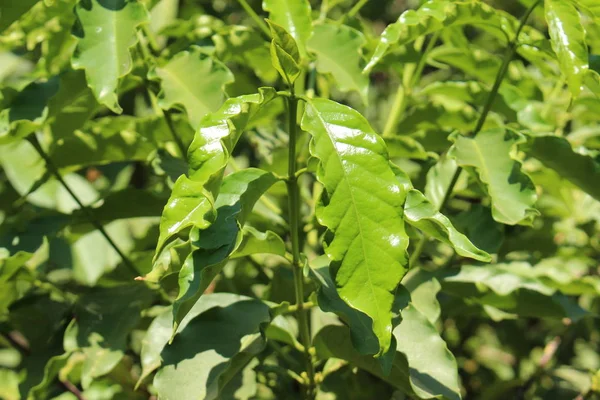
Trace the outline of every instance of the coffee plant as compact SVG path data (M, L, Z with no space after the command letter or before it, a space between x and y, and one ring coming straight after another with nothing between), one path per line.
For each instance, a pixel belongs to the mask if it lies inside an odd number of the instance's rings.
M599 0L358 0L27 0L0 0L0 399L32 399L318 399L322 400L421 399L600 399L600 333L598 320L600 285L600 8Z

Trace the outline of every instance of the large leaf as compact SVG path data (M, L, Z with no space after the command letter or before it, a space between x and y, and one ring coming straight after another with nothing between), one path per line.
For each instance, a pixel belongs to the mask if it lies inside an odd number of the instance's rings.
M587 312L581 308L573 301L557 291L554 287L549 286L536 276L536 271L532 271L529 264L521 262L515 262L510 264L500 264L483 267L464 266L457 270L446 270L436 273L444 292L457 296L464 300L503 311L525 317L548 318L569 318L575 321L585 316Z
M322 73L330 73L339 85L339 89L343 91L348 91L355 90L361 95L363 102L367 102L369 80L367 76L362 74L360 62L362 58L361 53L361 48L365 44L366 40L361 32L354 29L348 26L329 22L315 25L313 34L307 45L308 49L316 54L317 60L317 70Z
M241 230L256 201L278 180L273 174L257 169L249 168L232 174L225 177L218 197L215 206L217 213L217 220L206 229L193 232L192 238L194 246L199 249L188 256L179 273L179 294L173 305L174 327L176 328L203 293L222 268L241 240Z
M491 256L486 252L477 248L466 236L461 233L454 227L449 219L437 210L435 206L429 202L423 194L417 190L413 189L408 192L404 210L404 215L405 221L432 237L445 243L452 246L459 255L486 262L491 261Z
M372 327L379 341L379 355L385 354L391 344L391 310L396 288L406 271L408 238L405 232L402 214L402 204L406 194L398 184L389 163L385 144L359 113L352 109L329 100L317 99L307 104L305 113L302 119L302 128L313 136L310 148L311 154L319 160L317 178L325 187L326 195L317 211L317 219L330 231L332 238L326 245L326 252L332 262L332 275L341 298L351 306L364 313L373 320Z
M411 396L423 399L438 398L442 399L457 400L461 398L456 361L432 323L411 304L402 311L402 321L393 333L396 338L397 346L394 361L389 375L384 374L376 360L371 357L362 355L353 348L347 329L337 326L327 326L318 333L314 341L317 352L320 356L325 358L334 357L344 359L382 379Z
M495 220L502 223L512 225L520 223L529 223L538 213L533 207L537 198L534 185L529 177L521 169L521 163L510 156L515 146L523 141L522 136L500 128L481 131L475 138L471 138L455 135L450 138L455 142L448 155L453 157L461 167L474 167L478 174L480 179L486 186L492 202L492 213Z
M585 32L578 12L574 5L569 1L555 0L547 0L544 2L545 8L545 14L551 39L552 46L558 58L561 70L566 77L571 91L574 96L579 95L584 75L589 68L588 61L588 53L587 46L585 42Z
M204 116L219 109L225 99L224 86L229 83L233 82L233 75L225 65L204 53L197 47L192 47L191 51L184 51L177 54L165 65L157 68L150 74L151 78L161 80L161 92L159 96L159 103L162 108L168 109L181 104L186 111L191 125L196 130L199 126L201 121Z
M189 149L190 177L181 176L175 184L173 191L161 218L160 231L156 254L159 254L168 239L182 230L194 226L200 229L205 229L214 217L213 203L218 193L223 173L229 159L230 154L242 133L254 115L260 107L275 97L274 89L264 89L258 94L241 96L227 100L220 110L205 117L200 126Z
M312 33L312 27L311 8L308 0L289 0L285 1L275 0L263 0L262 6L264 10L269 12L269 19L282 26L295 40L298 46L300 56L305 57L306 53L306 44Z
M119 104L117 91L119 83L119 79L129 73L132 67L130 48L137 43L136 31L137 27L148 20L148 13L145 7L137 1L115 0L102 1L98 0L86 0L79 3L76 10L81 31L75 31L79 39L76 51L72 61L74 68L85 70L88 83L99 103L106 106L116 113L121 113L122 109Z
M487 30L499 37L506 38L512 38L517 22L510 16L500 12L482 2L476 1L470 1L430 0L424 4L417 10L409 10L403 13L396 22L388 26L382 34L376 49L365 69L367 71L371 70L386 54L392 46L398 47L411 42L420 37L443 29L452 26L472 24Z
M586 155L575 152L568 141L562 137L554 136L535 136L530 139L531 146L529 152L530 155L540 160L546 166L553 169L562 177L568 180L596 199L600 201L600 166L600 161L596 160L590 155Z
M160 364L162 365L154 380L154 385L161 399L193 400L198 399L220 399L220 393L238 372L263 348L264 344L259 331L262 325L268 323L270 319L268 306L260 301L246 297L224 293L218 293L205 296L196 303L188 318L180 326L174 342L168 346L172 322L169 312L159 316L152 324L147 334L142 352L142 360L145 376Z

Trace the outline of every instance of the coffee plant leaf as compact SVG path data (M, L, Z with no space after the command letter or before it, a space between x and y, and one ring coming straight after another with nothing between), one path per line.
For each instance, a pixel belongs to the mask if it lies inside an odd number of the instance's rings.
M159 96L159 105L166 110L173 108L177 105L181 105L187 114L191 125L194 129L198 129L203 118L208 114L217 111L225 99L224 87L228 84L233 82L234 78L231 72L224 64L205 53L198 47L193 47L188 51L183 51L177 54L164 65L157 67L149 73L149 78L160 81L161 89Z
M386 353L391 343L391 309L396 287L406 271L408 238L405 233L402 215L402 205L405 194L396 182L394 174L389 165L387 150L384 142L372 129L366 120L355 110L328 100L316 99L307 104L305 113L302 119L302 128L313 136L310 149L312 155L320 160L317 177L326 189L317 213L320 223L327 227L333 236L326 246L326 252L332 262L332 274L340 297L349 305L364 313L373 320L372 328L379 341L379 355Z
M262 302L248 297L225 293L216 293L202 297L179 327L177 335L171 345L167 345L170 336L172 322L171 313L167 312L156 318L148 332L142 352L142 362L144 366L143 378L160 365L162 366L154 378L154 385L162 399L196 399L199 394L203 398L217 398L226 385L264 346L264 341L261 337L260 329L270 321L269 308ZM215 343L220 350L215 352Z
M269 19L284 28L295 40L301 57L306 57L306 44L312 33L312 26L311 7L308 0L292 0L288 1L268 0L263 0L262 7L265 11L269 12ZM291 53L292 57L295 55Z
M355 91L359 93L364 103L368 102L368 91L369 81L367 76L363 74L361 66L362 58L361 50L366 42L364 35L359 31L348 26L329 22L314 24L314 32L307 44L308 50L315 54L317 62L316 66L319 73L332 74L341 91Z
M522 171L520 162L514 159L511 155L517 145L525 140L522 136L502 128L497 128L481 132L477 137L472 138L456 135L451 137L454 143L448 154L462 167L474 167L480 180L486 187L492 201L492 214L495 220L504 224L513 225L521 223L530 224L534 217L539 214L533 207L537 198L535 188L529 176Z
M0 12L0 33L3 31L15 22L19 20L20 17L28 11L35 5L40 1L38 0L9 0L3 3L3 9L1 14Z
M600 4L599 4L593 0L574 0L574 2L581 11L589 15L597 21L600 21Z
M569 87L574 97L580 94L584 76L589 68L588 61L588 51L585 39L585 32L582 24L580 15L573 3L568 1L548 0L544 2L546 19L553 49L558 59L562 73L566 76Z
M143 4L136 1L128 1L122 0L107 2L96 0L88 0L77 4L76 11L78 21L75 31L78 41L76 50L72 62L74 68L85 70L88 83L99 103L119 114L123 111L119 104L118 95L119 80L130 72L133 64L130 49L137 43L136 28L142 24L147 23L149 17L148 12Z
M583 154L576 152L568 141L564 138L556 136L533 136L529 139L530 147L528 153L539 160L546 166L556 171L562 177L566 179L596 199L600 201L600 188L597 183L600 178L600 161L589 154Z
M286 251L285 242L279 235L272 231L262 232L248 225L243 228L243 236L238 246L231 256L231 258L240 258L256 254L270 254L282 256L285 256Z

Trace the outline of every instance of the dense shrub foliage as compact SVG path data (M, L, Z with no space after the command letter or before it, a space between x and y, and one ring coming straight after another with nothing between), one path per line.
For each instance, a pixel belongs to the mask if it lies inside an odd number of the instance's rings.
M600 307L600 3L596 0L358 0L91 0L0 0L0 399L341 399L600 399L600 333L596 316Z

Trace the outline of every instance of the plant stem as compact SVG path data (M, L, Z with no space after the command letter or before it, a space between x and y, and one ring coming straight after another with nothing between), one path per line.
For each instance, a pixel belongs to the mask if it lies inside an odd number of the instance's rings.
M426 63L428 54L433 48L436 43L439 36L439 32L432 35L416 67L408 70L397 90L392 108L385 125L382 135L384 137L390 137L392 134L402 114L406 108L407 100L412 94L412 89L419 81ZM421 47L420 43L417 47Z
M504 56L502 64L496 76L495 81L486 101L484 108L472 133L471 137L475 137L480 132L484 125L490 111L498 94L501 85L508 71L509 66L516 52L518 45L518 40L520 33L524 28L529 17L535 9L543 0L537 0L526 12L521 19L519 26L512 41L509 43ZM451 197L453 191L463 169L459 166L455 172L448 187L445 192L443 199L438 210L443 210L447 205ZM417 244L413 253L410 258L410 262L409 267L415 266L419 259L420 255L424 248L426 243L430 238L424 235Z
M42 147L34 133L28 137L30 142L43 160L44 160L49 171L50 171L78 205L89 221L102 235L109 244L121 258L126 266L133 272L135 276L139 275L139 272L131 261L121 250L109 235L100 222L96 218L93 212L86 206L83 203L61 176L60 172L52 160Z
M247 14L253 19L260 29L267 37L269 39L271 39L271 33L269 29L264 21L251 7L246 0L238 0L239 4L243 7Z
M306 388L306 398L310 399L314 398L316 388L314 369L310 352L311 341L308 322L307 313L304 307L304 281L300 253L301 249L300 244L300 194L298 185L296 151L297 129L297 120L298 100L295 96L292 88L292 93L288 100L289 136L289 152L288 175L287 183L288 189L289 213L289 220L292 250L292 266L294 277L296 305L297 309L297 316L301 342L304 348L306 367L306 373L308 377L308 384Z
M360 10L368 1L369 0L359 0L351 9L347 14L348 17L354 17Z

